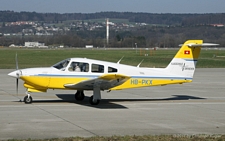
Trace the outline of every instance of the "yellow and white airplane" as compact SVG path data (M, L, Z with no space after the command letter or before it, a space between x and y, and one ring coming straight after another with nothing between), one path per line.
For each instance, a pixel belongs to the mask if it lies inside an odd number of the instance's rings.
M24 103L32 103L32 98L30 93L35 92L45 92L49 89L58 89L77 90L75 97L76 100L81 101L85 98L84 90L92 90L94 95L90 97L90 104L95 105L99 104L101 97L101 91L106 90L119 90L131 88L135 88L173 84L180 84L185 83L192 82L193 77L196 67L197 60L199 56L202 46L213 46L218 44L205 43L201 40L189 40L184 43L175 56L166 68L144 68L132 66L121 64L119 62L115 63L83 58L70 58L62 61L50 67L44 68L35 68L19 69L8 74L10 76L17 78L17 89L18 87L18 79L22 79L24 82L24 87L27 88L26 96L24 98ZM18 68L18 62L16 67Z

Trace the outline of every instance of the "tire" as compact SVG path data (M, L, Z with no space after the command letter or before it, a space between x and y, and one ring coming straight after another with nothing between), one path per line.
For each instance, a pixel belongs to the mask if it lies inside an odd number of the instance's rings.
M31 96L30 95L28 99L28 96L25 96L24 99L25 104L31 104L32 102L33 101Z
M78 101L83 101L85 97L84 93L82 92L84 91L77 91L77 93L75 95L75 99Z
M89 100L90 104L93 105L98 105L100 101L100 100L93 101L93 96L91 96Z

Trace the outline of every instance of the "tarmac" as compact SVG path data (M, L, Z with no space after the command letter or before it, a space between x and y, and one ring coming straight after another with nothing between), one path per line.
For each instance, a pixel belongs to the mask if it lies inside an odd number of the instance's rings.
M52 138L75 137L107 136L120 135L159 135L163 134L182 135L192 135L203 134L212 135L225 133L225 68L211 68L209 69L197 69L192 83L188 83L180 85L172 85L114 91L107 93L106 91L102 92L102 99L99 105L93 106L89 104L89 98L93 93L90 91L85 92L85 101L79 102L74 99L74 95L75 91L67 90L50 90L46 93L32 93L33 100L33 104L25 104L22 102L26 90L23 86L23 82L19 80L19 91L16 95L16 80L6 75L13 70L5 69L0 69L0 140L15 139L43 139Z

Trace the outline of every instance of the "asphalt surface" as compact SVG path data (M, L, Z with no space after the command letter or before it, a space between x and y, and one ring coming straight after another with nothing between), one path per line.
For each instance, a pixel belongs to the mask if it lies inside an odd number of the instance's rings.
M86 96L85 100L81 102L74 101L74 95L75 91L50 90L46 93L32 93L33 100L33 104L25 104L21 101L25 95L25 88L23 88L23 82L19 80L19 91L17 96L16 91L16 80L6 75L13 70L0 70L0 71L0 140L13 139L43 139L50 138L73 137L78 136L82 137L101 136L124 135L150 135L173 134L189 135L198 134L225 134L225 69L197 69L193 82L180 85L173 85L124 90L107 92L102 92L102 99L99 105L95 106L90 105L88 101L93 92L90 91L85 92Z

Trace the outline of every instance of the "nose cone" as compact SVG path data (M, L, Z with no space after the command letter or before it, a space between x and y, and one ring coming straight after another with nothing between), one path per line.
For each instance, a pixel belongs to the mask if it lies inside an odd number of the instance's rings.
M17 71L12 71L14 72L11 72L8 74L9 76L17 78Z
M15 78L19 78L21 76L22 72L19 70L15 70L17 71L14 71L8 74L10 76Z

